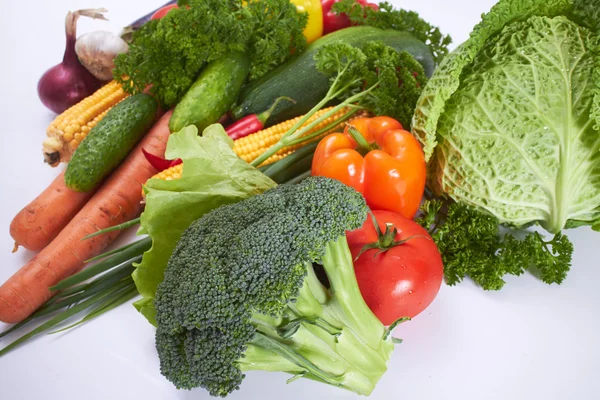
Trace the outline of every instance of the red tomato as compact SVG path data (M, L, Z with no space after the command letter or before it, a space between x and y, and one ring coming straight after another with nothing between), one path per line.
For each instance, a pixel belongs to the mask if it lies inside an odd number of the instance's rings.
M354 263L356 276L360 290L367 305L384 325L389 325L400 318L405 317L413 318L429 306L439 291L443 277L443 266L441 256L435 244L426 230L413 221L392 211L373 211L381 232L386 232L386 224L391 224L387 239L392 242L406 240L404 243L398 244L378 254L379 249L370 249L362 253ZM363 227L347 233L347 240L354 260L365 245L381 242L377 232L369 215ZM393 228L397 229L397 235L393 234Z
M159 19L163 18L169 11L175 8L179 8L177 4L172 4L161 8L154 13L151 17L152 20Z

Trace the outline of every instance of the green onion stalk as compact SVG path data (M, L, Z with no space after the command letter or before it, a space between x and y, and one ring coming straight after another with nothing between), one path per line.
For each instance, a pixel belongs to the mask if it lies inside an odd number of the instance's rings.
M348 91L362 81L362 79L357 79L345 84L341 84L341 79L345 71L342 71L337 75L324 98L301 118L281 137L279 141L272 146L251 162L251 165L258 166L285 147L306 143L335 128L335 127L351 118L360 111L366 110L365 108L359 105L360 100L366 97L379 86L379 81L365 90L351 96L311 122L307 124L308 120L329 103L337 99ZM344 108L349 108L348 112L328 125L314 132L311 131Z
M140 262L144 253L152 247L152 239L147 236L141 239L88 260L84 263L97 262L49 289L55 295L29 317L0 333L0 340L12 333L36 324L33 328L0 350L0 357L36 336L46 332L57 333L77 326L96 318L121 305L129 302L139 295L132 277L136 263ZM288 156L274 163L258 168L266 175L279 184L297 183L310 175L310 168L316 143L310 143ZM138 225L141 219L137 218L122 224L102 230L83 238L83 240L109 232L126 229ZM73 318L85 312L84 316L74 323L68 324Z

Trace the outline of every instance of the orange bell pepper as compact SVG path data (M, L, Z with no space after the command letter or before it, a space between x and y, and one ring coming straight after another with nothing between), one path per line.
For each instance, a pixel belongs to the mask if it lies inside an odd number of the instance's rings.
M322 139L315 150L311 171L312 175L324 176L339 180L363 194L370 208L375 209L394 211L412 220L418 210L424 191L426 180L426 164L421 145L411 133L403 129L399 122L389 117L376 117L374 118L359 118L347 125L344 133L333 133Z

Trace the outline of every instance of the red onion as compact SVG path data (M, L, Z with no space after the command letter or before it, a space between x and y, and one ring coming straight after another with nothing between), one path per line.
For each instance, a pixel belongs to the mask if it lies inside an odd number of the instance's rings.
M102 13L108 11L104 9L86 9L73 12L69 12L65 19L66 41L66 48L62 62L46 71L40 79L38 83L38 95L43 104L49 109L56 113L61 113L70 107L96 91L103 83L95 78L79 61L75 51L76 35L76 23L80 15L96 19L102 19L106 20Z

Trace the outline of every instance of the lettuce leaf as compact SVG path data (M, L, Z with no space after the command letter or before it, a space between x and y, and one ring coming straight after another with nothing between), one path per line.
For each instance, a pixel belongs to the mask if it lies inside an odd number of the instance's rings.
M181 158L184 165L181 179L168 181L153 179L146 183L146 206L141 218L141 227L138 234L149 234L153 242L152 248L144 254L143 258L133 274L138 291L143 297L133 305L155 326L154 296L157 286L163 280L164 270L175 246L184 230L195 220L211 210L223 205L236 202L276 186L274 182L259 171L238 157L232 150L233 141L226 134L221 125L211 125L199 137L197 128L192 125L170 136L165 156L169 159Z
M454 200L492 215L502 223L519 227L537 223L553 234L565 228L588 225L600 230L600 21L600 0L501 0L476 26L469 39L445 59L424 90L413 118L413 130L422 142L429 161L430 184L437 194L446 193Z

